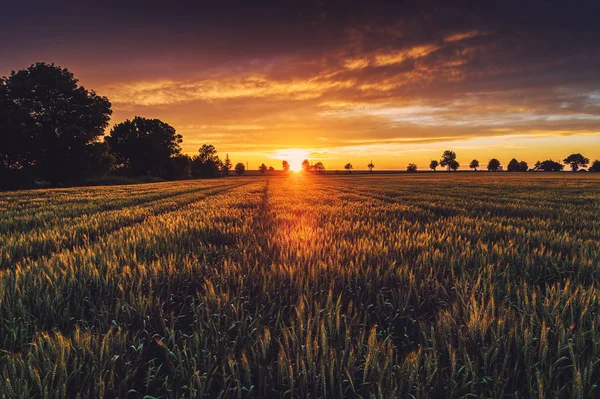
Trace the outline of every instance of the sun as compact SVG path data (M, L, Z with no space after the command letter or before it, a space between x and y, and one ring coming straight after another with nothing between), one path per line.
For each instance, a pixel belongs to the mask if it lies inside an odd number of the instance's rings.
M309 158L310 152L309 150L294 148L284 149L275 151L275 157L280 160L289 162L290 170L294 172L298 172L302 170L302 163L304 160Z

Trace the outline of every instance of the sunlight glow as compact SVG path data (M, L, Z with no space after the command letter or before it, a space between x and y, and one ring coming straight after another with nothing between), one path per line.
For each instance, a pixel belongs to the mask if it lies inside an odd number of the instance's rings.
M296 172L301 171L302 167L302 161L310 158L310 151L303 149L293 148L289 148L291 149L276 150L273 157L282 161L285 160L289 163L291 171Z

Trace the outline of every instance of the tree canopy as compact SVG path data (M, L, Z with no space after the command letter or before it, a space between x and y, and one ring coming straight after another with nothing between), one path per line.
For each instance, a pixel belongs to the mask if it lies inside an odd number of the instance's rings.
M494 172L499 170L501 166L501 164L499 160L495 158L493 158L488 162L487 169L489 171L490 171Z
M564 165L558 162L556 162L550 159L551 160L547 160L540 162L541 161L536 162L536 164L535 169L540 171L549 172L555 172L562 171L564 167Z
M198 154L192 158L192 177L216 177L220 175L224 166L217 154L217 150L213 145L207 144L203 144L199 149Z
M325 172L325 167L323 163L324 162L319 161L314 164L313 167L314 172L320 174Z
M240 162L235 165L235 172L237 175L241 175L245 174L246 168L244 164Z
M443 154L441 159L439 165L443 167L446 167L448 171L453 170L455 170L454 171L458 169L460 165L456 159L456 153L450 150L446 150Z
M182 141L182 136L170 125L157 119L149 119L137 116L132 120L127 120L114 126L109 135L105 139L116 158L117 167L122 169L124 173L133 176L151 175L156 176L165 176L171 157L179 154L181 150L179 145Z
M434 171L436 171L437 167L439 166L439 162L436 160L432 160L430 163L429 168L433 170Z
M84 88L69 70L51 64L37 63L25 69L12 73L7 77L0 78L0 159L2 168L21 171L21 177L26 176L55 183L61 182L68 183L80 180L88 174L100 174L105 173L110 164L105 147L98 144L98 139L104 134L104 130L108 125L112 111L108 99Z
M476 171L479 166L479 161L475 159L474 160L473 159L469 165L469 168L474 169Z
M584 168L589 164L590 160L579 153L575 154L572 154L567 157L563 160L564 163L570 166L571 170L575 172L581 168Z

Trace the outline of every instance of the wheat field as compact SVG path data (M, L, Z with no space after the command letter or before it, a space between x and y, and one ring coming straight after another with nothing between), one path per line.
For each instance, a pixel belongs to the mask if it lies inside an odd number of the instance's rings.
M600 178L590 174L435 173L404 175L250 177L127 186L0 192L0 397L5 398L278 398L319 398L598 397L600 374Z

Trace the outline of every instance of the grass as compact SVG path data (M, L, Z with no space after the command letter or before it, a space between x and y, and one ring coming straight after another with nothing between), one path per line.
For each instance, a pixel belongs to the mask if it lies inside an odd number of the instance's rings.
M389 176L301 176L190 181L127 186L0 192L0 398L112 397L334 398L451 397L598 397L600 374L600 244L600 178L587 174L436 174Z

